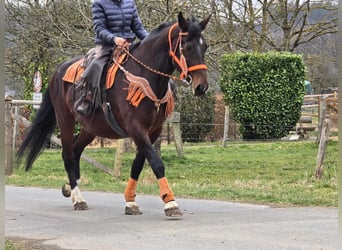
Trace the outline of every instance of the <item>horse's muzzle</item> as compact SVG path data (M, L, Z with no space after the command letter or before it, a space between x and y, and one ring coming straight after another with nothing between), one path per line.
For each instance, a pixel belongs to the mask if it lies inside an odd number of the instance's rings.
M196 96L200 96L205 94L208 88L207 85L201 84L196 87L194 95Z

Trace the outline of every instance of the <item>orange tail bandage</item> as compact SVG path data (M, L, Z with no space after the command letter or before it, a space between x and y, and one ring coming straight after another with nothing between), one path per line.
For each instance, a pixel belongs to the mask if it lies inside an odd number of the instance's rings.
M135 200L136 192L137 180L135 180L131 178L129 178L126 188L124 192L124 194L126 202L134 202Z
M164 203L168 203L170 201L175 201L173 193L170 187L166 178L167 177L162 177L164 178L158 179L158 183L160 191L160 195Z

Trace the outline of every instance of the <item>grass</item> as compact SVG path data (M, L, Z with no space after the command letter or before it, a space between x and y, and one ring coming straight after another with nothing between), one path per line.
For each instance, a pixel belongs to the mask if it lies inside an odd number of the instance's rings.
M17 242L6 240L5 245L5 250L17 250L22 249L24 248L22 243L18 242Z
M10 238L12 239L7 239L5 242L5 250L32 250L45 249L47 248L40 247L41 243L40 240L35 240L16 238Z
M239 143L231 143L225 149L216 143L196 144L184 144L185 157L177 157L174 145L162 145L162 159L166 167L166 175L176 197L225 200L266 204L272 204L278 206L337 206L337 189L336 176L338 151L337 142L329 141L325 159L324 174L320 180L316 180L314 175L318 145L314 142L302 141L292 142L279 141L258 143L253 142ZM35 162L31 171L25 172L22 167L15 169L14 174L5 178L8 185L45 187L50 188L60 188L67 180L61 158L61 150L46 150ZM82 181L81 190L94 190L123 193L129 174L131 164L134 158L134 153L124 153L123 158L123 166L120 179L115 179L90 165L82 161L81 166ZM138 194L146 194L159 195L156 179L147 164L140 178L137 190ZM86 149L85 153L103 164L110 167L114 165L115 148L99 148L97 149Z

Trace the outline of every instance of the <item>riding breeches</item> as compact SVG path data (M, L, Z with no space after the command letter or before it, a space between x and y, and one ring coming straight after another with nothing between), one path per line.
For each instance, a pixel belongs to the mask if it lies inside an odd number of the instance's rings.
M106 70L105 68L110 60L111 54L113 50L113 46L98 44L95 48L95 57L88 66L83 73L81 77L84 80L89 84L90 84L92 89L98 88L102 85L100 85L102 77Z

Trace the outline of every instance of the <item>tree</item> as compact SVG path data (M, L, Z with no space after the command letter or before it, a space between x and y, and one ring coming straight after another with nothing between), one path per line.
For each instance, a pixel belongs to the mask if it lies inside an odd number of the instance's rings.
M337 32L337 4L335 0L328 3L326 1L300 0L243 0L241 1L232 1L235 8L233 21L245 35L246 38L243 43L237 46L241 48L258 52L264 52L268 50L285 51L293 52L299 45L307 43L319 37L329 34Z
M35 71L40 70L43 76L44 81L43 88L58 63L73 55L83 53L92 46L93 34L90 17L90 0L86 1L78 1L74 0L64 1L60 0L58 1L48 0L43 3L40 1L30 1L14 0L12 1L6 1L5 6L7 27L6 28L6 72L7 80L12 79L19 84L15 88L21 90L24 85L24 96L28 97L32 91L32 79Z

